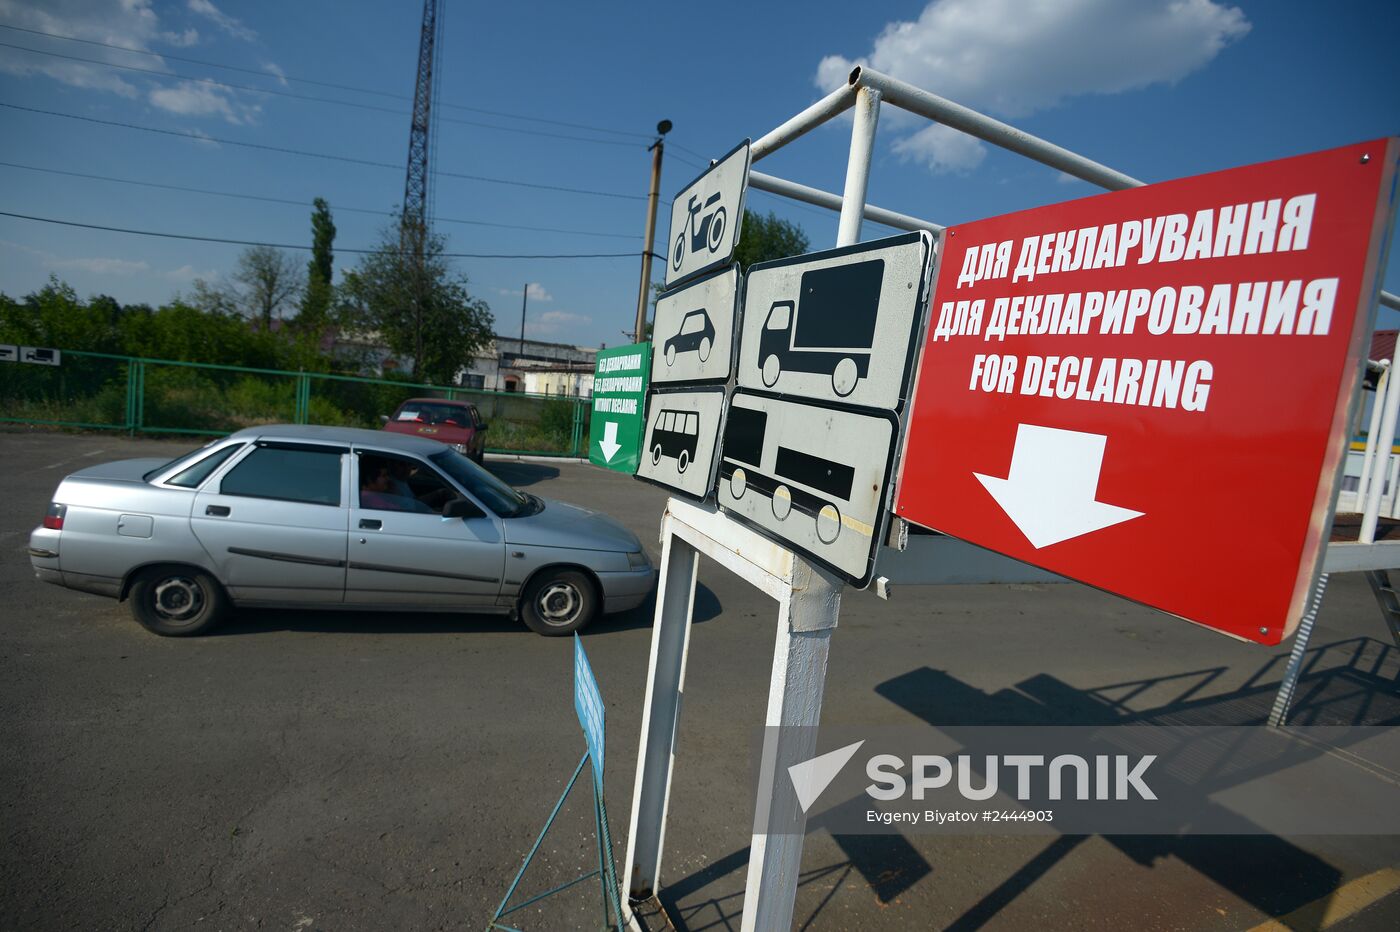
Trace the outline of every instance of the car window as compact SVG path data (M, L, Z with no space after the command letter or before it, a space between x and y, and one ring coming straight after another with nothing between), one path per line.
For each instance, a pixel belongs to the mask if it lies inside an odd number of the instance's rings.
M503 518L521 517L536 513L542 507L539 500L518 491L497 478L485 469L455 451L449 449L429 456L430 462L442 470L494 513Z
M159 475L181 465L191 465L204 456L210 448L221 442L223 438L216 438L191 451L165 463L158 467L145 473L143 479L149 482Z
M789 316L792 305L786 301L782 303L776 304L771 308L766 325L768 329L787 329L789 322Z
M165 483L186 488L197 488L220 466L234 454L242 450L247 445L234 443L224 447L207 456L168 479Z
M341 452L337 449L318 450L306 447L296 448L260 446L230 470L219 485L222 494L336 506L340 504L341 480Z
M683 322L681 329L682 333L689 334L698 332L703 329L703 316L700 314L692 314L687 316Z
M459 497L459 492L437 472L417 459L386 454L361 452L357 459L358 506L363 509L414 513L437 514L446 502Z
M472 422L474 426L480 426L482 423L482 418L478 408L474 405L469 407Z
M466 406L460 404L423 402L406 406L397 414L395 419L401 421L416 421L431 424L445 424L455 426L471 426L469 410Z

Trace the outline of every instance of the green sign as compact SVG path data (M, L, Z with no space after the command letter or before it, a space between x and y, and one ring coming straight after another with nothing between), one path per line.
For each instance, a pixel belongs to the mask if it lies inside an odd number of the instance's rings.
M598 353L594 379L589 451L590 463L629 474L636 473L641 440L645 427L645 399L650 370L651 348L649 342L606 349Z

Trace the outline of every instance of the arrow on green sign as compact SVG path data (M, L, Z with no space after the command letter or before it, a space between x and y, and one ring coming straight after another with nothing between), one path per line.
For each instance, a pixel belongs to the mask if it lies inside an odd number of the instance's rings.
M651 345L647 343L610 348L599 352L595 370L590 427L589 460L595 465L629 474L636 473L640 446L645 427L645 399L651 364Z
M605 426L604 437L598 442L606 461L610 462L621 446L617 441L618 425L616 421L606 421Z

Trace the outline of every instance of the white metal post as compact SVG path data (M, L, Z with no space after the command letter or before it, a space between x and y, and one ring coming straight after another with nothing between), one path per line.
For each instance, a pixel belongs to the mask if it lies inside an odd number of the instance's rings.
M1393 446L1397 424L1397 417L1400 413L1400 379L1392 379L1385 398L1383 415L1376 441L1376 459L1366 500L1364 506L1359 541L1365 544L1374 542L1385 479L1389 472L1391 452ZM1400 365L1400 340L1397 340L1395 352L1389 369L1393 374Z
M1378 451L1380 424L1386 397L1389 389L1391 369L1388 365L1381 373L1378 379L1372 402L1372 408L1363 455L1362 465L1357 490L1355 511L1362 512L1368 496L1368 484L1375 471Z
M663 550L631 817L624 874L631 899L642 899L657 890L665 832L665 824L675 757L675 747L692 619L699 556L694 546L671 533L673 520L668 510L662 521Z
M804 840L805 817L790 779L785 779L789 767L814 757L831 636L838 622L843 583L809 561L793 557L792 585L780 604L755 810L767 813L768 825L787 825L789 831L779 835L757 830L752 837L741 928L742 932L791 928ZM860 87L855 104L851 143L836 246L852 245L859 241L880 104L879 91Z
M837 238L837 246L853 245L859 241L867 193L872 151L878 122L881 96L878 90L863 86L858 91L854 108L854 121Z
M831 636L838 622L843 582L803 559L794 560L792 589L780 602L755 810L767 814L767 824L785 826L789 830L779 835L757 830L751 840L741 931L784 929L791 927L803 847L805 819L787 769L816 755L816 728L819 724Z

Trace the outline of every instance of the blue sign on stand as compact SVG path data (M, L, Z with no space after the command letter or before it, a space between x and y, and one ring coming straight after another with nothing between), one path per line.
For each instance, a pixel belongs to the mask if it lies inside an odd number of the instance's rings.
M586 740L587 751L580 759L562 794L487 927L502 932L518 932L518 928L501 922L503 917L535 904L593 876L600 876L603 901L604 929L624 932L624 915L620 897L620 887L612 855L613 847L603 793L605 712L599 688L579 638L575 635L574 669L575 675L575 710ZM594 781L594 812L598 866L584 875L541 894L530 897L513 906L509 905L540 847L583 770L591 759Z
M592 769L595 782L601 795L604 767L605 711L600 691L579 637L575 634L574 670L575 676L574 702L577 716L583 731L592 763Z

